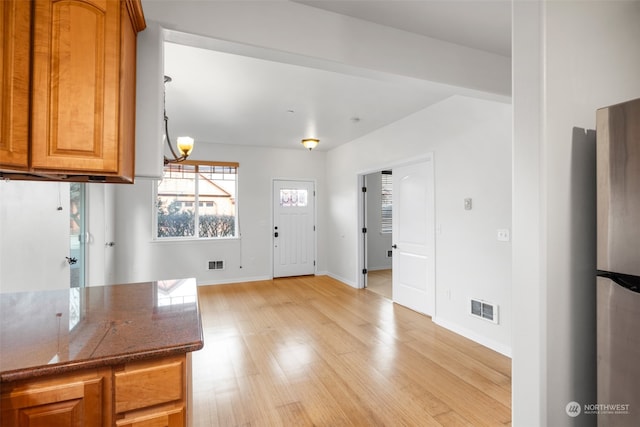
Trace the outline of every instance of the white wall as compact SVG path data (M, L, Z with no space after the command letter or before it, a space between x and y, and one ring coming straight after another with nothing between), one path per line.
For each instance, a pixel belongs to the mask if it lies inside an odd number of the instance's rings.
M387 257L387 251L391 250L392 240L392 233L381 233L381 173L377 172L366 176L366 181L367 193L366 197L367 203L366 211L367 219L367 261L366 268L369 270L379 270L392 268L392 258Z
M327 201L325 179L325 152L300 149L279 149L213 144L197 144L191 157L192 159L240 162L237 206L239 210L241 239L172 242L152 241L152 190L154 181L138 179L134 185L116 187L116 260L117 270L115 281L124 283L171 278L196 277L199 284L214 284L263 279L272 277L272 180L276 178L288 178L315 181L317 196L317 272L327 269L325 245ZM209 260L225 260L225 270L208 270Z
M65 258L69 255L69 183L14 181L0 181L0 292L13 292L68 288L70 283L70 268Z
M326 165L333 172L327 176L329 204L327 244L332 250L327 252L330 275L356 287L358 273L357 248L359 243L358 214L358 174L386 168L423 157L430 152L434 152L436 213L436 229L441 231L436 235L436 304L435 321L506 354L510 354L511 338L511 246L509 242L498 242L496 238L497 229L511 227L511 105L458 96L454 96L386 127L329 152ZM500 305L501 322L498 326L467 315L469 297L484 299ZM466 212L462 201L467 197L473 197L474 209Z
M514 10L514 255L513 295L514 329L513 364L513 425L590 426L596 423L595 417L568 417L564 409L568 402L596 403L595 307L595 189L593 137L575 138L574 128L594 129L596 108L640 97L640 24L640 2L585 1L581 2L516 2Z

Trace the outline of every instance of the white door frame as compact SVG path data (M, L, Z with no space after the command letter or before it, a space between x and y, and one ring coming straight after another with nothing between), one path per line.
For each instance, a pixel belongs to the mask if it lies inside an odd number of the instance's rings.
M357 288L364 288L366 283L364 274L362 274L362 270L366 267L364 258L365 252L364 245L366 241L361 230L365 227L364 214L366 207L361 193L361 189L365 181L364 177L369 174L396 167L431 161L433 165L433 175L430 180L435 189L435 172L434 153L430 152L423 156L394 162L387 164L382 164L378 167L368 169L358 172L357 177L357 189L356 193L358 207L357 218L357 269L356 273L357 281ZM434 267L431 279L433 284L433 288L430 292L433 302L433 311L430 315L435 318L437 309L436 304L436 292L435 261L437 258L434 241ZM434 196L432 217L434 223L427 226L433 228L435 232L435 191L433 191Z
M317 263L317 221L318 198L316 197L317 187L317 183L315 179L301 178L272 178L271 183L271 207L270 211L271 221L270 231L271 235L271 249L270 253L271 271L271 278L275 278L275 250L274 246L275 240L274 234L275 220L275 206L274 202L275 198L274 189L274 185L276 181L307 182L312 183L314 195L312 196L314 200L313 213L314 230L313 237L313 248L314 268L313 274L316 274L318 266Z

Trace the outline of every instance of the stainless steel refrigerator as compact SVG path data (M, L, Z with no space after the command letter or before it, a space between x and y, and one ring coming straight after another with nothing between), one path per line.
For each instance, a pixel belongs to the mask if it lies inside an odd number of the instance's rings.
M597 403L598 423L599 427L640 426L640 99L599 109L597 113L597 285Z

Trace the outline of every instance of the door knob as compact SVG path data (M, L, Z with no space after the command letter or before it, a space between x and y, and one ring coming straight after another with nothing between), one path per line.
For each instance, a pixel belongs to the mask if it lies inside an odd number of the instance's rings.
M392 247L393 249L397 249L397 245L395 244L393 244Z

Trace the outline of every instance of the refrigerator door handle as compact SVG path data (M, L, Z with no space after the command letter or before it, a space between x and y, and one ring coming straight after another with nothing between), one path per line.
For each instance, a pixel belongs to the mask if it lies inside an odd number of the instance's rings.
M597 276L609 279L621 286L632 291L640 293L640 276L636 276L599 270L597 272Z

